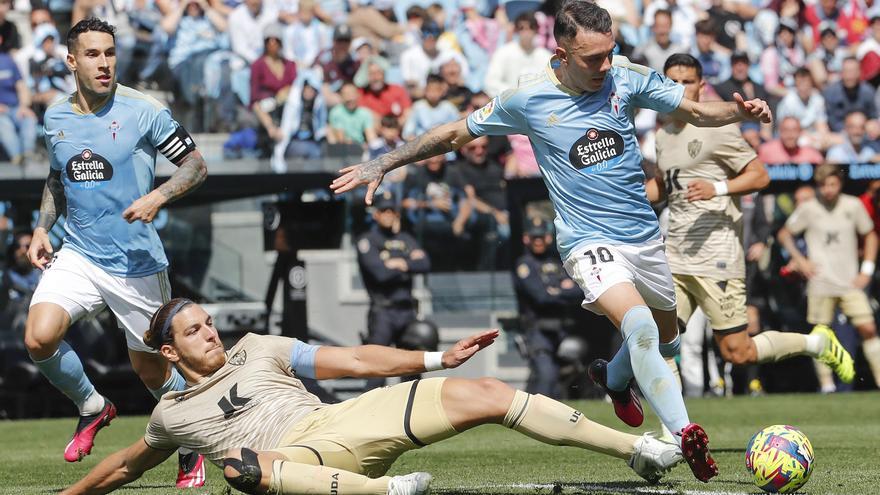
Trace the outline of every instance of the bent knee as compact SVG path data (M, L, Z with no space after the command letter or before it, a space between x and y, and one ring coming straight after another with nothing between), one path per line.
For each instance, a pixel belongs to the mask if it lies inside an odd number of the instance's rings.
M223 474L228 484L237 490L249 494L263 493L265 487L261 486L263 479L263 473L256 452L246 448L240 449L231 449L223 460Z

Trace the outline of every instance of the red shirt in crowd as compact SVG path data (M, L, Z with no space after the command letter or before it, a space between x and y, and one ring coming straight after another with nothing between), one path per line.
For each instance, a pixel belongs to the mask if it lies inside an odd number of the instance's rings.
M405 88L399 85L391 84L386 84L382 90L378 92L373 91L367 87L360 90L361 94L358 106L368 108L378 116L394 115L399 117L413 104Z
M784 147L779 139L776 139L763 144L759 148L758 158L765 164L799 164L804 163L819 164L823 162L823 157L819 151L811 147L800 146L795 150L790 151Z
M263 55L255 61L251 67L251 73L250 86L251 92L250 99L252 105L266 98L274 98L281 89L290 85L295 81L297 72L295 63L287 60L283 60L284 68L284 72L279 79L269 68Z

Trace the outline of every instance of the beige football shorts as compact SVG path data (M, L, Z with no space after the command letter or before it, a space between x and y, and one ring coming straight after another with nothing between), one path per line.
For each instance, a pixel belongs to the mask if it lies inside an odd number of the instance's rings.
M449 421L441 404L441 391L445 378L439 377L401 383L393 386L375 389L355 398L322 408L306 416L285 433L278 448L271 450L280 453L290 461L307 464L329 466L373 477L383 476L399 456L406 452L453 436L457 433Z
M715 280L704 277L691 275L673 274L677 305L677 318L685 325L698 306L706 315L713 330L720 334L730 334L742 331L746 329L748 322L746 307L746 288L744 279Z
M858 326L873 322L874 318L867 296L864 292L858 289L853 289L840 296L835 297L829 296L808 296L808 304L807 317L808 323L830 325L833 320L835 311L838 307L854 326Z

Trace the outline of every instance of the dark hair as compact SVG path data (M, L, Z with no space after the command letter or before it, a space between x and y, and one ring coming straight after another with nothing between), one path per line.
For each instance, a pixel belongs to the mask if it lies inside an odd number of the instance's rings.
M562 39L570 39L575 37L579 29L599 33L610 33L612 25L611 17L606 10L591 2L580 0L570 0L562 5L555 19L554 26L554 36L558 44Z
M446 81L440 76L436 74L429 74L426 78L426 85L429 84L434 83L441 84L445 84Z
M7 265L12 265L15 252L19 247L19 242L23 237L32 235L30 230L14 230L11 242L7 248L6 255ZM0 0L1 3L4 0Z
M672 17L672 13L670 10L666 9L659 9L654 12L654 16L655 20L658 16L665 16L669 18L671 21Z
M832 176L837 177L842 183L844 179L844 173L840 166L836 164L827 163L823 163L816 168L814 175L815 182L820 185L828 178Z
M684 53L675 53L667 58L663 70L664 74L672 67L680 66L692 68L696 69L697 77L701 79L702 77L702 67L700 61L691 55Z
M716 27L715 22L711 19L705 19L699 21L695 23L695 29L697 34L700 34L717 36Z
M70 47L74 46L80 35L87 32L103 32L112 36L115 44L115 38L116 28L105 21L97 18L92 17L81 20L69 30L67 37L67 46Z
M391 114L382 117L380 121L380 126L387 128L400 128L400 124L399 119L395 116Z
M535 15L533 11L528 11L522 13L517 16L514 22L514 26L515 26L521 23L528 23L532 30L538 30L538 22Z
M169 343L173 341L173 332L170 331L170 320L180 311L195 302L185 298L174 298L162 305L154 314L151 319L149 328L142 338L143 342L152 349L159 350L163 344ZM167 325L169 331L165 332Z
M805 67L800 67L795 71L794 76L795 78L800 77L808 77L812 80L812 74L810 70Z

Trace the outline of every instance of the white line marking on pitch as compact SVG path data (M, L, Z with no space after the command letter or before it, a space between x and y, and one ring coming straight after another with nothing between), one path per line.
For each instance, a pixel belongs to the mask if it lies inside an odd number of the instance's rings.
M563 489L571 489L588 492L609 493L639 493L657 495L744 495L752 492L705 491L699 490L683 490L662 488L642 487L619 487L597 484L565 483L561 485ZM557 484L547 484L525 483L523 484L495 484L478 486L475 488L502 489L506 488L535 490L542 489L552 490ZM469 487L455 487L451 489L473 490L475 487L471 486Z

